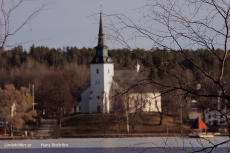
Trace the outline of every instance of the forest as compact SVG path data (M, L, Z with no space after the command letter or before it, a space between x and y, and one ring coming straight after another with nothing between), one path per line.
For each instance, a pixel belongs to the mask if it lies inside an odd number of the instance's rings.
M66 108L66 110L63 109L61 115L66 111L68 112L74 105L78 104L81 98L81 94L89 85L89 68L91 60L95 53L94 48L89 48L65 47L56 49L42 46L36 46L32 45L29 51L24 50L22 46L18 46L10 50L2 51L0 55L0 83L2 88L4 88L5 84L13 84L17 90L23 87L30 88L31 83L35 85L35 102L40 104L45 108L53 109L56 112L58 108ZM134 70L136 62L140 63L142 74L146 76L146 78L159 81L167 79L165 77L168 72L182 72L190 78L196 83L202 81L200 70L195 66L198 66L210 75L215 77L215 70L219 69L215 64L215 54L210 54L210 50L199 49L195 50L175 51L171 51L164 49L155 48L151 50L137 49L132 51L125 49L117 49L109 50L109 55L112 59L117 70ZM225 77L230 72L230 68L228 67L230 58L228 57L226 61ZM221 57L224 52L219 49L215 51L217 55ZM53 107L55 103L59 107ZM187 56L183 58L182 54Z
M67 94L62 93L69 98L73 102L80 98L81 93L89 84L89 68L91 60L95 53L94 48L89 48L65 47L56 49L42 46L36 46L32 45L29 51L24 50L22 46L18 46L10 50L2 51L0 55L0 84L3 89L5 84L13 84L18 89L23 86L28 88L30 84L35 84L35 97L37 102L44 102L44 99L51 97L55 97L54 95L46 97L43 92L44 92L48 95L53 94L58 94L53 90L48 89L56 86L60 93L62 87L63 92L70 92ZM150 79L163 79L166 71L177 71L182 69L189 73L191 78L196 81L199 82L200 73L196 66L198 66L211 75L215 77L215 70L219 68L215 63L215 56L208 50L200 49L194 50L176 51L171 51L164 49L155 48L151 50L137 49L132 51L125 49L117 49L109 50L109 55L112 59L116 70L126 69L135 70L135 63L138 62L141 66L141 70L146 77ZM229 56L226 61L226 66L225 73L229 72L230 68L228 67L230 59ZM219 49L215 51L217 55L221 57L224 52ZM182 58L181 53L186 54L186 58ZM42 90L49 90L51 93ZM42 100L38 98L42 96Z
M112 58L115 65L115 69L134 69L134 64L137 62L142 65L142 69L149 71L148 77L153 78L162 78L164 74L164 68L167 64L167 68L173 69L177 67L178 65L184 69L189 70L196 77L199 77L195 74L200 72L197 70L195 64L204 70L209 73L213 73L217 67L214 55L216 55L220 57L223 56L223 51L219 49L215 50L216 54L210 54L210 51L204 49L177 51L171 51L164 49L155 48L151 50L137 49L132 51L125 49L117 49L109 50L109 56ZM23 50L23 46L18 46L10 50L2 51L0 55L0 65L1 73L5 72L5 75L10 72L15 71L26 70L31 69L29 70L37 69L37 67L44 67L44 69L56 71L60 71L73 64L75 64L78 66L88 68L93 57L96 51L92 48L85 48L69 47L69 46L57 49L41 46L35 47L35 45L31 46L29 51ZM1 80L2 86L7 81L9 81L19 87L22 85L27 86L29 82L22 84L19 86L11 79L9 80ZM230 68L228 68L230 58L228 57L225 64L226 64L225 73L229 72ZM180 54L186 54L186 58L181 58ZM35 78L31 78L30 82L33 82Z
M203 69L209 73L214 73L213 71L217 68L215 64L215 58L213 54L210 54L210 51L204 49L176 51L170 51L166 49L162 49L156 48L149 50L140 49L138 48L132 51L125 49L117 49L109 50L109 56L112 58L115 65L115 69L134 69L134 63L138 62L142 65L142 69L150 70L149 77L154 78L162 78L164 72L162 72L162 67L166 66L171 68L175 68L179 65L185 69L189 70L192 73L199 73L194 65L196 65ZM23 50L23 46L18 46L10 50L2 51L0 55L0 68L2 72L9 72L14 71L17 69L28 69L33 70L37 66L43 66L47 69L51 69L55 71L59 70L63 70L67 65L75 64L79 66L84 66L89 67L91 61L96 51L92 48L85 48L69 47L69 46L57 49L41 46L35 47L35 45L31 46L29 51ZM230 68L228 68L230 58L228 57L225 64L226 64L225 72L228 73ZM221 49L217 49L215 55L219 56L219 57L223 56L223 52ZM181 53L186 54L186 59L184 59L179 56ZM31 82L34 80L30 80Z

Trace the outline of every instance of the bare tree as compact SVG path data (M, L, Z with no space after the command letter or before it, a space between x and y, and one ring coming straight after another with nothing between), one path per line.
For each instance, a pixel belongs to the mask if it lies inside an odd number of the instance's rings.
M128 135L130 132L130 116L129 99L129 93L125 93L127 94L117 96L114 101L114 107L113 116L114 116L117 128L117 132L119 135L122 129L122 124L126 125L126 130Z
M38 90L36 95L37 101L41 106L43 110L45 110L46 115L53 115L57 116L57 121L59 126L61 127L62 117L65 115L69 115L74 107L75 106L79 104L81 94L83 90L89 84L87 84L89 77L89 73L86 66L79 66L75 63L71 63L73 64L68 64L64 66L60 69L57 68L57 70L53 71L50 69L49 73L45 73L42 79L41 77L40 84L36 85L38 86Z
M120 96L116 96L118 97L114 98L114 102L113 107L114 108L113 113L113 121L115 122L116 130L117 134L120 134L122 132L122 128L124 124L123 121L124 123L123 118L124 118L123 109L124 107L122 105L123 103L121 102L121 98Z
M41 100L40 102L42 107L45 112L46 116L53 116L53 115L57 116L57 123L61 128L61 124L62 118L65 114L69 113L72 107L71 103L73 102L75 97L74 98L71 94L70 84L72 83L71 80L70 76L61 71L55 71L49 75L45 76L41 82L41 84L39 87L39 92L38 96L39 96Z
M199 97L203 103L203 99L207 99L218 98L222 99L221 103L228 111L222 111L219 106L212 103L211 100L205 100L206 105L220 113L227 122L229 134L228 135L230 138L230 123L228 120L230 93L229 95L229 73L225 72L226 64L226 60L229 55L229 44L228 40L230 36L229 32L230 26L230 6L229 2L221 0L190 0L186 1L174 0L167 0L163 1L159 0L154 0L150 1L147 1L140 9L142 16L139 23L135 23L134 21L123 14L111 14L107 16L111 19L111 24L107 24L108 31L110 31L109 38L130 49L130 51L135 52L129 43L131 41L137 41L140 39L148 39L152 44L152 48L157 47L164 48L176 58L177 62L174 66L172 63L162 62L161 66L150 64L158 71L162 71L162 78L158 80L151 78L149 80L152 84L161 90L161 95L171 92L178 93L179 90L184 101L184 103L189 95L193 95ZM212 73L200 65L199 61L196 61L196 58L192 58L186 50L192 50L196 48L201 48L203 49L213 56L213 62L215 62L215 68ZM184 65L185 62L191 65L194 69L193 73L184 73L187 71ZM128 38L122 34L127 30L134 30L130 38ZM138 56L144 60L148 60L145 56L140 55ZM196 85L199 83L201 87L197 90ZM168 78L167 81L163 80L163 77ZM214 147L219 146L222 142L217 145L212 146ZM204 147L200 152L206 149ZM221 47L221 51L217 49Z
M9 39L19 31L25 26L33 19L38 15L44 11L48 10L50 6L54 4L55 3L50 2L48 3L44 3L40 6L34 9L34 10L32 13L28 14L27 18L15 27L16 26L11 23L12 14L17 11L17 10L22 4L33 0L1 0L0 3L0 48L1 52L4 48L5 47L11 47L30 42L35 40L29 40L26 42L19 42L16 44L10 44L8 43Z

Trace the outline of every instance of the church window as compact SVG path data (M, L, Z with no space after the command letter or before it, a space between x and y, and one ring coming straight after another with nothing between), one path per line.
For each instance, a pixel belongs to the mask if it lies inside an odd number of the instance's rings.
M99 73L99 69L97 69L96 71L97 75Z

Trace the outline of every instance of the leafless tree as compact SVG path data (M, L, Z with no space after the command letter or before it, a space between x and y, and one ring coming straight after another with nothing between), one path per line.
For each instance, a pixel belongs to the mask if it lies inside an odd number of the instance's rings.
M114 106L113 106L114 108L113 115L116 128L117 132L117 134L119 134L123 131L122 130L124 123L124 117L125 119L124 114L125 116L124 112L124 108L125 108L123 104L124 104L122 100L124 100L119 96L117 96L114 100ZM128 124L127 125L128 127Z
M59 126L61 127L61 125L62 119L64 115L69 115L74 106L78 105L80 100L79 99L83 90L87 87L87 83L89 79L89 75L88 68L85 66L80 66L75 63L71 63L73 64L67 64L62 67L62 68L54 70L46 68L50 71L46 72L42 78L39 78L40 82L37 86L38 89L35 95L36 97L37 102L41 105L42 109L47 113L49 113L45 115L51 115L57 116L57 121Z
M28 14L28 16L16 26L14 25L12 25L12 14L18 10L23 3L27 3L33 0L1 0L0 3L0 50L3 50L5 46L6 47L11 47L30 42L36 40L29 40L26 42L19 42L16 44L9 44L9 39L19 31L25 26L29 24L29 22L33 19L38 15L43 12L49 9L51 5L55 4L51 2L47 3L44 3L40 6L34 9L34 11Z
M177 61L176 65L167 66L171 63L164 62L161 67L152 64L153 67L164 72L164 77L167 77L167 81L152 79L148 79L152 84L160 89L162 96L167 93L171 92L178 93L179 90L183 94L182 96L185 102L188 95L193 95L201 98L218 98L223 99L222 104L228 109L225 112L220 109L210 101L206 101L210 107L217 111L226 119L230 137L230 124L228 121L230 93L229 92L229 74L225 72L226 64L226 60L229 55L229 44L228 40L230 36L229 32L230 26L230 3L222 0L190 0L186 1L174 0L167 0L163 1L159 0L151 0L146 2L139 8L142 16L137 24L131 19L123 14L111 14L107 16L111 19L111 23L106 26L108 31L110 31L108 37L133 52L135 51L130 44L130 42L137 41L141 39L148 39L153 48L156 47L164 48L174 55ZM202 68L196 61L196 59L190 58L186 49L202 48L213 55L216 68L213 73L209 73L206 69ZM183 65L183 61L189 62L196 70L193 76L196 76L196 78L186 74L186 70ZM132 36L128 38L123 35L127 30L133 30ZM197 90L196 86L199 82L201 89ZM221 48L222 52L217 52L217 48ZM147 60L146 58L140 55L143 60ZM205 150L204 147L200 152ZM143 85L140 82L139 85Z

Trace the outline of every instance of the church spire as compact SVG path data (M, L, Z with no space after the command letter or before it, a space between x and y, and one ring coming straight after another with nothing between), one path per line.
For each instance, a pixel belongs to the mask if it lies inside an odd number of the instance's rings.
M108 55L108 48L105 44L104 36L104 32L102 18L102 11L100 11L100 20L99 27L98 40L98 44L95 48L96 50L96 54L91 62L91 64L107 63L113 63L111 59Z
M99 28L98 41L98 45L104 46L104 33L102 19L102 10L100 13L100 21Z

